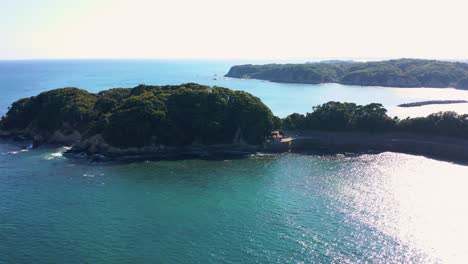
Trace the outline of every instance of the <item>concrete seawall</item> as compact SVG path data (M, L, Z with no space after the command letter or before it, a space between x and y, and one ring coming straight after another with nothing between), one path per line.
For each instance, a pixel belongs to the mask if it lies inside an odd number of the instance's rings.
M425 156L438 159L461 162L468 162L468 140L427 135L398 133L380 133L376 134L357 132L335 132L313 131L286 131L284 136L293 138L290 142L274 142L273 144L267 145L266 150L274 152L283 152L287 151L296 152L311 152L318 153L349 152L356 153L379 152L390 151Z

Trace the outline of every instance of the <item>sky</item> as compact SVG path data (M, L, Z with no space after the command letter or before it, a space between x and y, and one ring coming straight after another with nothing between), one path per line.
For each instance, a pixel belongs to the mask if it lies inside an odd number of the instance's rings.
M446 59L468 59L468 0L446 0L442 1L422 0L237 0L88 0L0 0L0 59L46 59L69 58L162 58L193 59L297 59L332 58L398 58L402 57Z

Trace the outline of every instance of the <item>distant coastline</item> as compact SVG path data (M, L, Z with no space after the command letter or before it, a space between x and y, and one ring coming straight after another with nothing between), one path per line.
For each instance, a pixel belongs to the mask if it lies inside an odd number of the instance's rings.
M424 101L409 103L400 104L397 106L402 107L415 107L427 105L442 104L453 104L468 103L468 101L466 100L431 100L429 101Z
M348 85L395 87L415 87L446 88L451 87L459 89L468 89L468 64L461 62L453 62L432 60L410 59L399 59L395 60L368 62L332 61L327 61L315 63L291 64L239 65L233 66L225 76L227 77L266 80L275 82L292 83L318 84L325 83L338 83Z

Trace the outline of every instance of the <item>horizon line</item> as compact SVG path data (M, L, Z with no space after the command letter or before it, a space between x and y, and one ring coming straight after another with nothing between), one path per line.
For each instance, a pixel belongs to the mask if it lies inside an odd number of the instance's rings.
M205 58L189 57L185 58L177 57L111 57L86 57L76 58L72 57L52 58L0 58L0 61L54 61L77 60L146 60L189 61L291 61L318 62L326 60L344 60L369 61L389 60L406 59L438 60L447 61L468 61L468 58L451 58L431 57L433 58L425 57L416 57L401 56L397 57L322 57L300 58Z

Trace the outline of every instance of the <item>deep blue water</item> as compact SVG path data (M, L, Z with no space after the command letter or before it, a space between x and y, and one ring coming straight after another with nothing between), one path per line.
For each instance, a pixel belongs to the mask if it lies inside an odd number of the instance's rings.
M239 160L211 161L194 160L176 161L152 161L121 164L111 163L94 163L62 157L63 148L47 146L22 152L23 143L1 140L0 145L0 263L306 263L429 263L433 262L464 263L468 258L466 247L468 240L468 192L468 167L415 156L394 153L354 156L309 156L293 154L255 157ZM365 103L379 100L386 105L392 106L406 100L427 96L431 92L437 94L440 89L413 90L427 92L422 95L407 94L396 88L356 87L331 84L323 85L299 85L232 79L221 77L235 62L119 60L101 61L24 61L0 62L0 108L3 114L14 100L56 87L75 86L95 91L112 87L130 87L141 83L156 84L174 84L193 82L246 90L258 96L278 115L309 111L312 105L334 99ZM466 95L457 91L444 90L459 96Z

